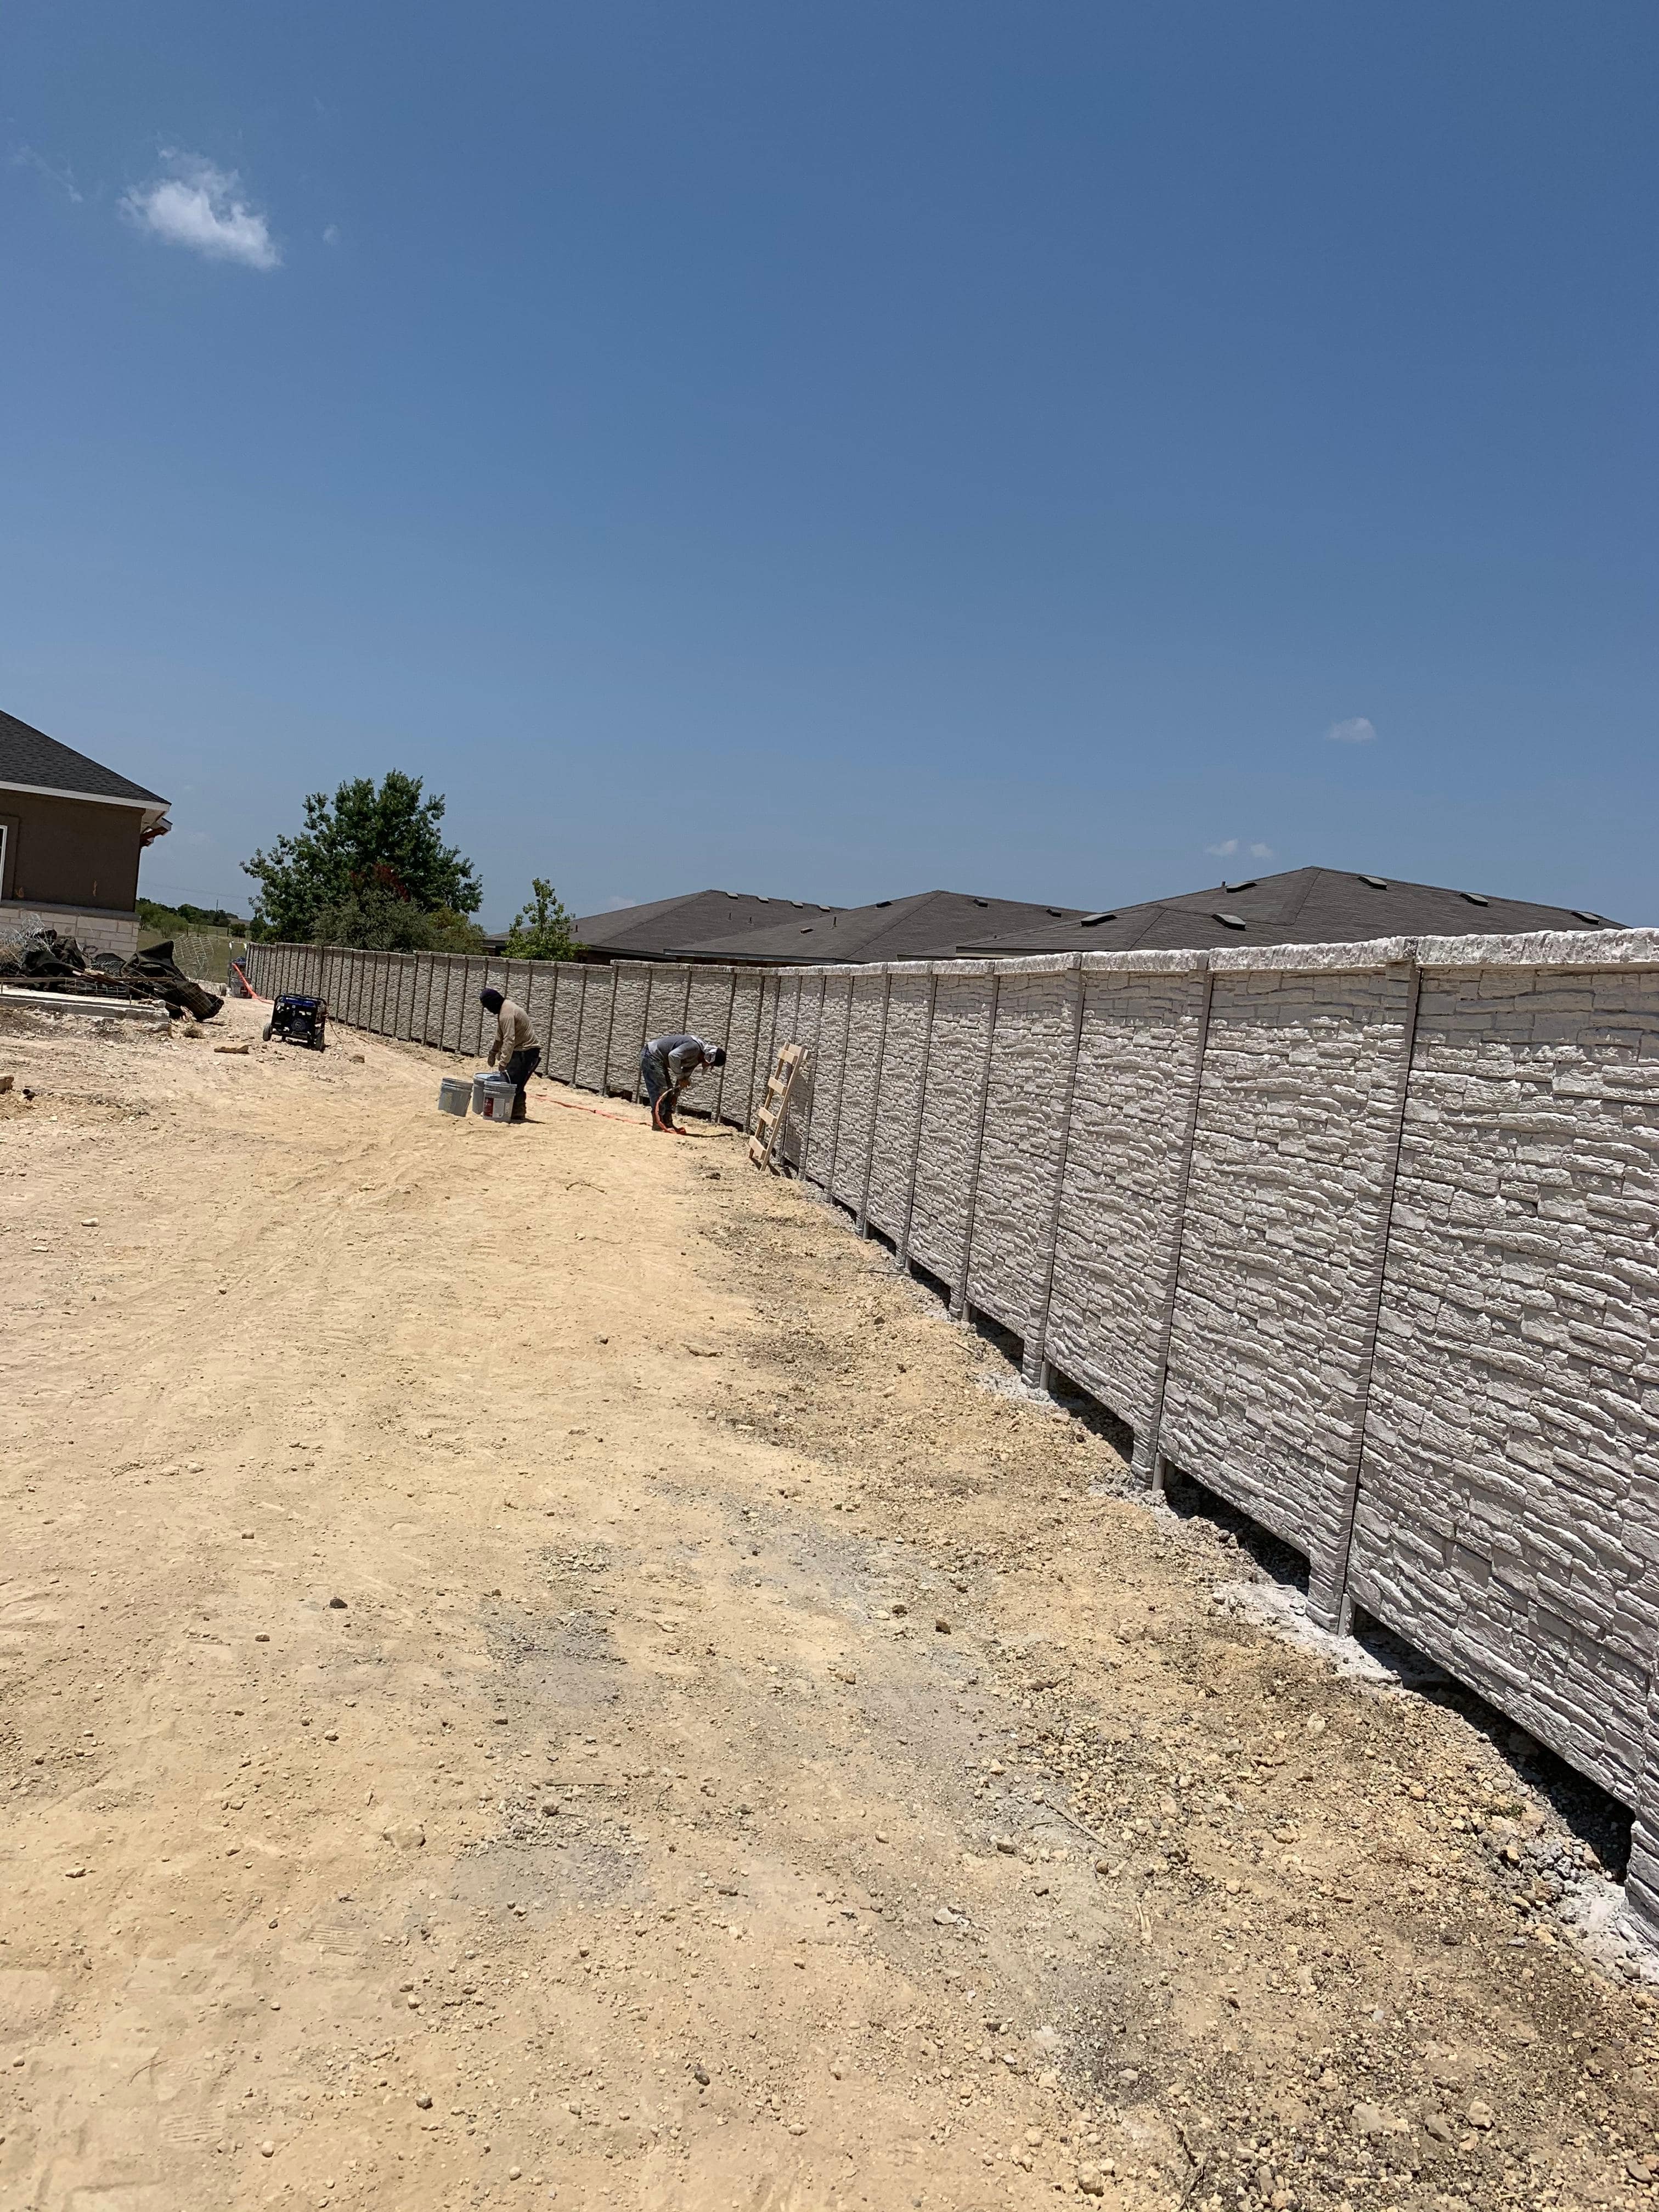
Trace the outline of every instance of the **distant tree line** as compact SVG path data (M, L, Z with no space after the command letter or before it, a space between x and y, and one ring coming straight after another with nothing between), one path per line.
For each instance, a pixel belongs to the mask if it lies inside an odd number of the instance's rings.
M137 911L141 927L164 934L178 934L185 927L193 930L220 928L239 933L247 927L245 920L222 908L207 908L185 901L171 905L140 897L137 900Z
M422 780L391 769L377 787L371 777L344 781L332 794L313 793L304 799L304 828L279 836L242 866L259 887L249 933L258 938L391 951L477 951L485 938L473 915L482 902L482 884L471 863L441 837L446 798L424 793ZM574 946L570 919L545 880L535 878L531 902L515 918L507 949L515 957L566 957Z

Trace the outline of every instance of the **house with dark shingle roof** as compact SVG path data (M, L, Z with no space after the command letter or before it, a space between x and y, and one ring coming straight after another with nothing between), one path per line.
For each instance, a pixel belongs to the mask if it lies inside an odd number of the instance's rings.
M959 933L995 934L1037 926L1057 927L1079 916L1084 910L936 890L844 909L812 909L737 935L698 939L685 936L672 947L673 957L763 964L864 963L939 956L938 947Z
M1233 882L1166 899L1137 902L1008 931L969 931L929 947L929 957L1028 957L1039 954L1141 950L1201 950L1224 946L1355 943L1391 937L1577 932L1621 926L1598 912L1547 905L1476 891L1425 885L1390 878L1312 866Z
M785 898L710 890L674 896L577 920L574 933L586 951L610 958L658 960L717 957L672 950L672 946L693 945L705 938L767 933L792 921L806 921L830 915L836 909Z
M0 710L0 930L10 935L44 927L76 938L85 948L131 955L137 949L137 872L143 849L169 830L167 799Z

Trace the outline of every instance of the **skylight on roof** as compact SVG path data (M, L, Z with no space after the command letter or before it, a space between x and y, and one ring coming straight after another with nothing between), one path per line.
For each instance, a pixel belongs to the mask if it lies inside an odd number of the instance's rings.
M1390 888L1388 880L1373 875L1361 875L1359 880L1374 888L1382 889Z
M1258 879L1247 879L1235 882L1224 882L1222 888L1226 892L1235 894L1246 890L1257 887Z
M1117 911L1109 910L1097 913L1082 917L1079 926L1084 927L1093 927L1118 918Z
M1490 902L1488 898L1481 895L1463 891L1459 895L1467 902L1480 907L1487 907Z
M1243 931L1247 926L1245 921L1240 916L1227 911L1218 910L1213 913L1212 918L1224 926L1231 929Z
M1573 910L1575 917L1593 927L1601 926L1606 919L1598 915L1580 909Z

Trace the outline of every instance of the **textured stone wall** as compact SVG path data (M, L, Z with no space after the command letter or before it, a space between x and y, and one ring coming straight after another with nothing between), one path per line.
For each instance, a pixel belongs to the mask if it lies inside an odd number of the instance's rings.
M887 977L878 969L860 969L854 974L848 1037L841 1091L840 1122L832 1170L831 1195L857 1213L862 1204L872 1141L877 1067L881 1048Z
M822 972L798 978L790 1012L790 1031L785 1041L798 1042L804 1048L804 1057L793 1089L780 1138L784 1158L798 1172L802 1172L811 1126L820 1040L820 1024L827 1000L828 976Z
M1028 1372L1060 1368L1132 1425L1138 1467L1154 1481L1167 1462L1232 1500L1309 1555L1314 1611L1335 1624L1351 1602L1397 1630L1638 1811L1630 1894L1659 1930L1659 932L1626 932L848 969L574 969L514 975L519 996L545 988L551 1072L631 1089L641 1021L725 1038L732 1058L720 1094L726 1118L750 1122L779 1042L806 1044L806 1069L784 1128L784 1158L892 1239L969 1303L1026 1340ZM251 954L254 988L322 988L341 1020L468 1041L484 961L447 962L449 994L410 1006L431 963L261 945Z
M577 963L557 963L553 1011L546 1031L546 1064L551 1075L564 1083L573 1083L575 1073L577 1036L587 970Z
M632 1097L638 1085L640 1055L645 1040L664 1028L665 1002L672 997L678 1006L684 989L684 969L655 971L649 963L617 963L610 970L614 981L614 1012L607 1016L608 1048L604 1088Z
M868 1222L896 1243L903 1231L932 998L932 978L927 971L912 968L896 971L891 979L881 1068L879 1099L866 1212Z
M1184 1132L1183 1108L1197 1050L1202 976L1197 956L1171 953L1141 965L1088 972L1045 1352L1051 1362L1139 1432L1152 1418L1158 1372L1158 1348L1175 1242Z
M598 1091L605 1091L611 1030L611 1012L617 972L613 967L595 967L589 969L575 1079L580 1086Z
M968 1301L1024 1340L1032 1325L1042 1294L1060 1139L1058 1104L1069 1054L1072 996L1077 987L1077 970L1067 962L1025 963L1001 976L968 1278Z
M1408 994L1408 972L1399 965L1337 976L1304 971L1218 972L1215 979L1182 1237L1160 1445L1164 1453L1306 1553L1327 1579L1344 1530L1349 1448L1361 1415L1362 1360L1397 1097Z
M1655 971L1571 973L1481 968L1425 975L1393 1214L1350 1583L1359 1604L1389 1620L1629 1803L1638 1787L1659 1613L1659 976Z
M740 969L735 972L732 1008L727 1046L728 1061L717 1092L721 1117L745 1127L753 1063L757 1051L757 1030L763 978L756 969Z
M808 1179L822 1188L828 1184L838 1141L842 1078L848 1060L848 1027L854 990L854 970L822 971L823 994L818 1023L818 1046L809 1068L811 1113L805 1171Z
M910 1228L910 1256L953 1288L960 1276L981 1091L987 1065L993 989L989 968L963 962L938 973Z

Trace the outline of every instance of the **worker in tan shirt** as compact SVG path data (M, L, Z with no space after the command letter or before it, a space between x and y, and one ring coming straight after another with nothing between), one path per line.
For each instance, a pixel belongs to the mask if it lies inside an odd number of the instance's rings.
M497 1033L489 1052L487 1061L516 1085L511 1118L515 1123L527 1120L526 1091L528 1079L540 1062L540 1049L526 1011L492 986L479 992L480 1003L497 1016Z

